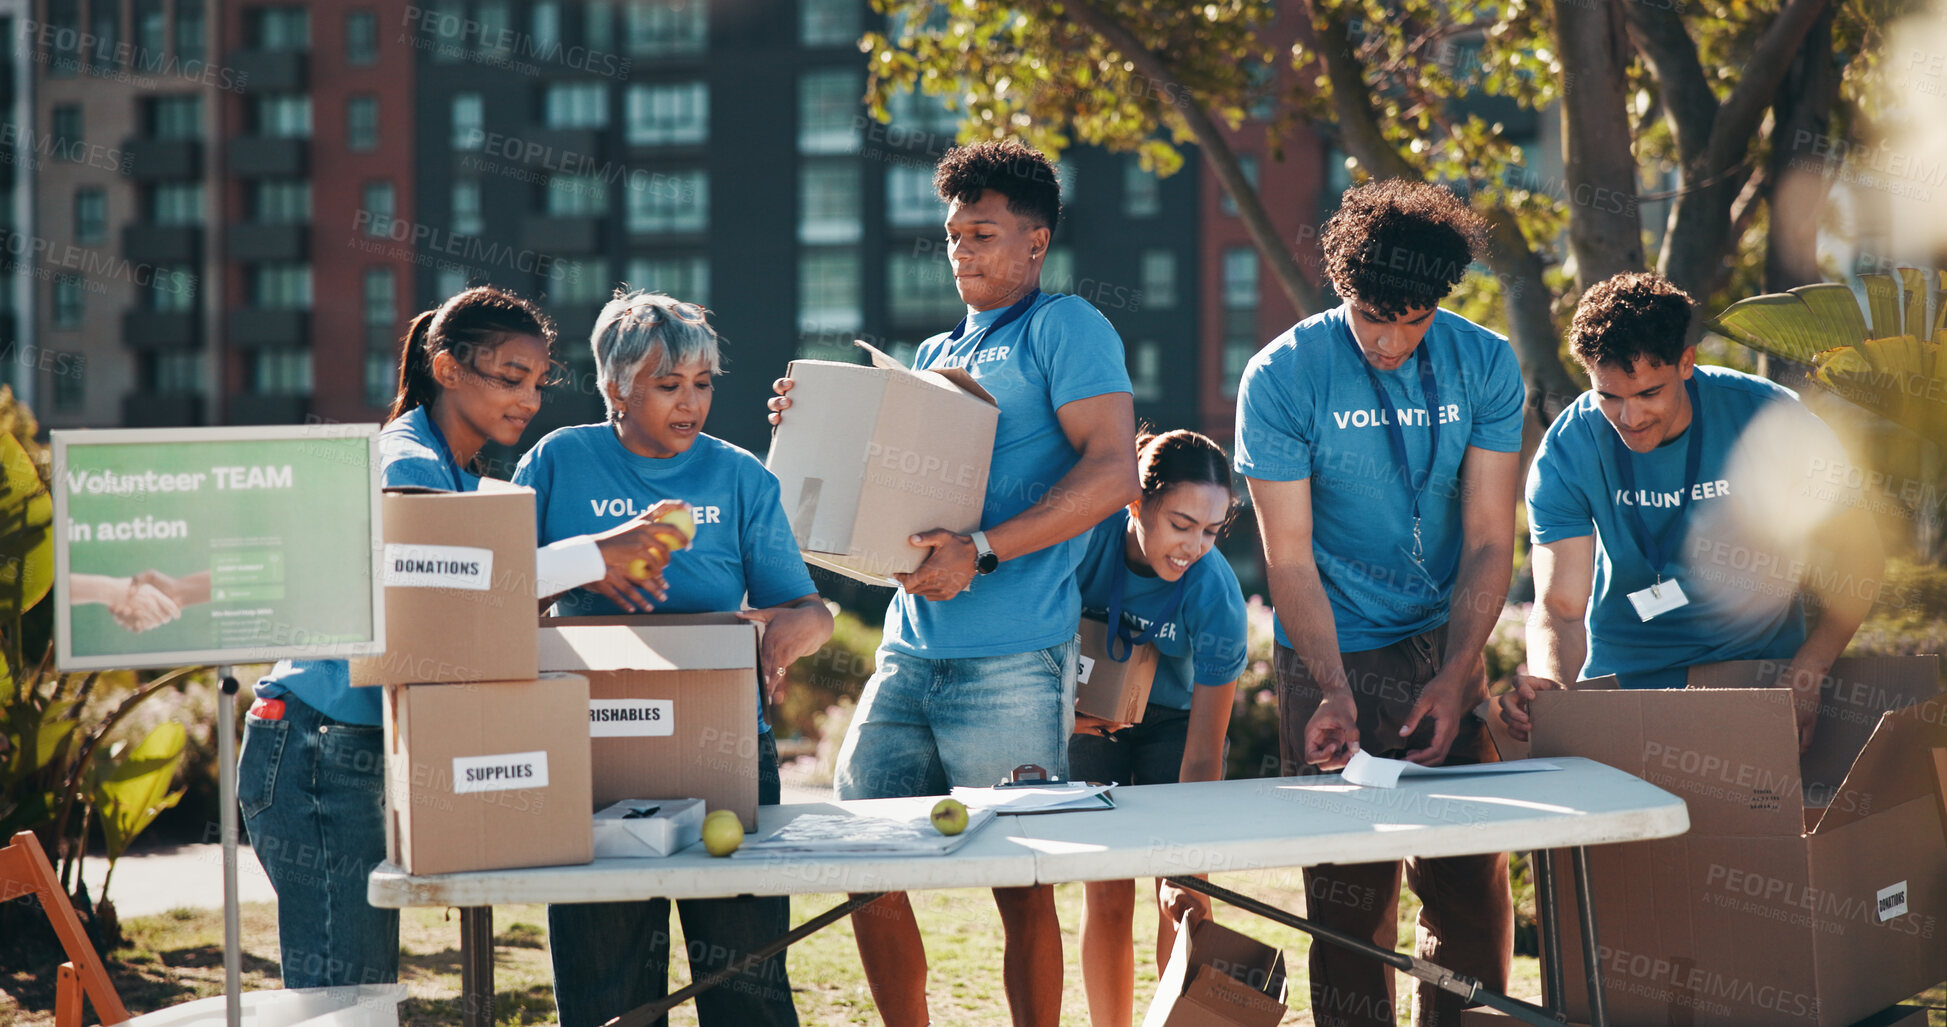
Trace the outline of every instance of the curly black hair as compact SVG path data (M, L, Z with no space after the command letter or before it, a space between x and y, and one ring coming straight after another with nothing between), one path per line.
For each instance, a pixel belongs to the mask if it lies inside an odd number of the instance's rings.
M942 200L976 203L984 190L994 189L1007 198L1009 211L1053 231L1057 226L1061 211L1060 186L1055 166L1041 153L1015 140L981 141L949 150L937 165L933 183Z
M1688 328L1697 304L1689 294L1659 275L1646 272L1622 272L1590 287L1578 303L1569 332L1570 349L1586 370L1603 363L1632 374L1635 361L1640 357L1655 365L1676 365L1688 343Z
M1451 292L1481 251L1486 227L1481 218L1447 187L1397 178L1373 181L1345 190L1337 212L1326 223L1322 238L1327 275L1341 298L1354 299L1384 319L1396 318L1409 309L1435 306Z

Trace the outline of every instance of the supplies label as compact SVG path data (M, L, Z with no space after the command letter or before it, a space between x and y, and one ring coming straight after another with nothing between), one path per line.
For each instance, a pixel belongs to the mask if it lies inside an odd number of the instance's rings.
M459 757L453 758L453 780L455 794L523 789L544 788L549 784L547 754L544 750L494 755Z
M671 736L674 730L673 700L661 699L611 699L589 701L590 738Z
M384 548L384 583L385 587L439 588L486 591L491 588L494 552L488 548L416 544L386 544Z
M1902 881L1877 892L1877 905L1878 921L1884 922L1908 913L1908 882Z

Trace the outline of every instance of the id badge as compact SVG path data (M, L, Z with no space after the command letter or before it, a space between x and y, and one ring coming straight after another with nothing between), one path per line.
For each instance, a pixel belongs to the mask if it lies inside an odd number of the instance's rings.
M1641 620L1647 622L1660 615L1687 605L1688 600L1679 583L1673 579L1666 579L1652 586L1627 595Z

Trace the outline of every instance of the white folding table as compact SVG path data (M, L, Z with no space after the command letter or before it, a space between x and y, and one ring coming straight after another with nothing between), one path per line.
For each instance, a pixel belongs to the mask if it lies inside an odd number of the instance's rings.
M1407 778L1395 789L1354 787L1335 775L1116 788L1114 810L998 818L952 854L926 857L711 858L698 845L662 859L603 859L587 865L415 876L383 863L372 873L367 897L378 908L461 907L464 1008L467 1026L491 1023L492 970L491 906L504 903L566 903L840 892L856 897L807 921L749 958L762 959L889 891L1016 886L1163 876L1329 941L1358 949L1428 981L1536 1024L1558 1022L1540 1007L1510 1000L1408 954L1386 952L1188 875L1514 851L1567 849L1576 864L1576 900L1590 914L1584 846L1681 835L1690 825L1683 800L1622 771L1582 758L1556 758L1559 771ZM758 837L803 814L849 810L866 816L898 799L760 807ZM714 982L706 979L620 1021L643 1024ZM1602 1024L1600 965L1588 960L1589 994L1599 1001L1592 1018ZM1583 915L1584 953L1596 953L1594 917ZM1545 985L1544 1002L1559 1011L1561 989ZM1552 882L1538 881L1544 900L1552 902ZM1552 924L1544 924L1544 939L1553 949Z

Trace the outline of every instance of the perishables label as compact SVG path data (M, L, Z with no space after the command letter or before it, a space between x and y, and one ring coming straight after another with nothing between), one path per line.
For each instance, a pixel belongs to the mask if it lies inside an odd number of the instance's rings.
M548 764L545 750L494 755L459 757L453 758L453 780L455 794L548 787Z
M620 700L590 700L590 738L670 736L674 731L673 701L664 699L624 699Z

